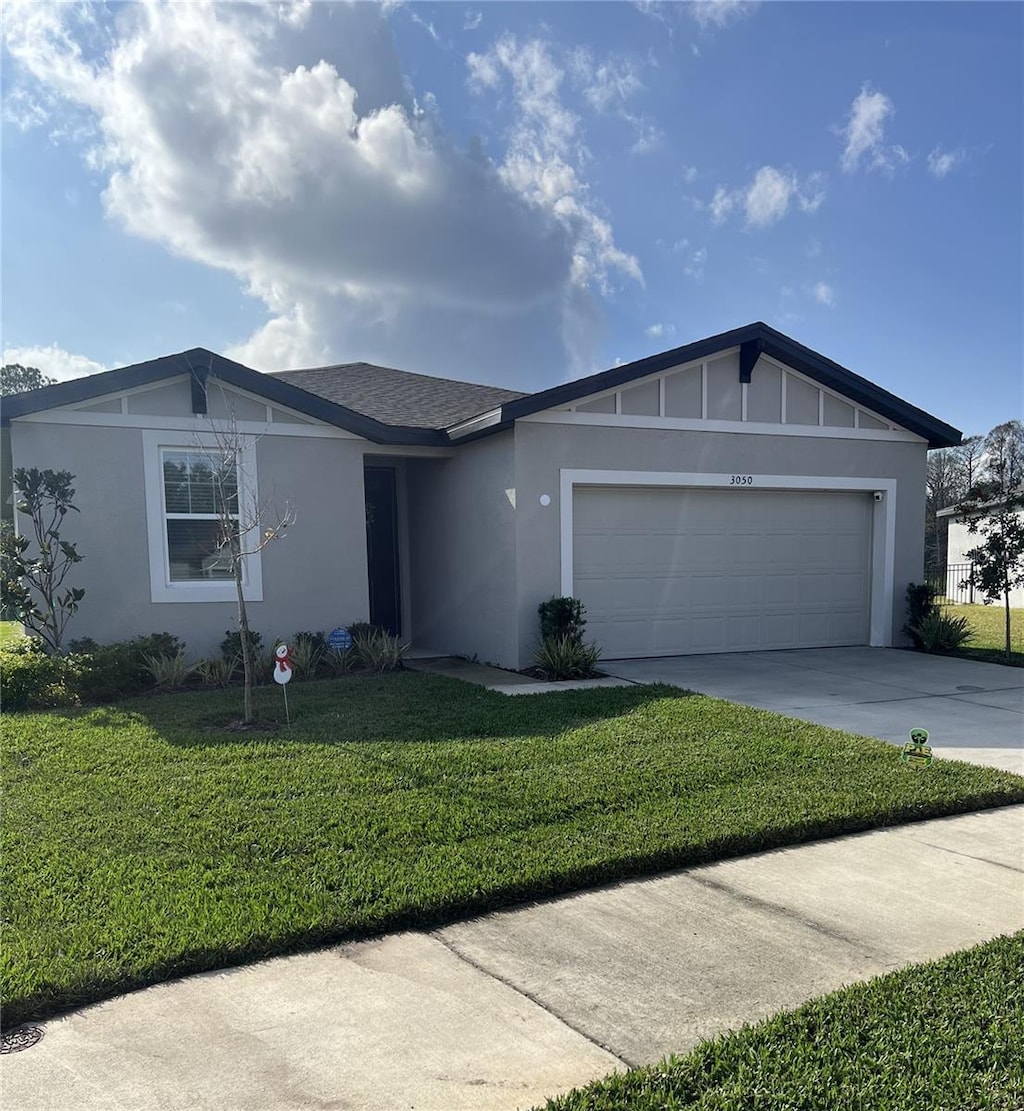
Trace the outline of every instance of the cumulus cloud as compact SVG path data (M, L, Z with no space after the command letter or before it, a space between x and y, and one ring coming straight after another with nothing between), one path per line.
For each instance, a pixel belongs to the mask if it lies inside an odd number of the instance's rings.
M645 329L645 333L648 337L655 338L660 338L664 334L665 328L664 324L660 323L655 323Z
M961 147L948 151L943 151L940 145L930 152L927 161L928 170L935 178L942 179L963 163L966 158L966 152Z
M38 369L44 375L60 381L66 381L99 372L106 371L108 367L83 355L70 353L55 345L43 346L5 347L3 351L3 364L17 364Z
M810 174L802 183L793 171L764 166L757 170L749 185L743 188L730 190L724 186L718 186L708 207L714 224L720 225L736 210L743 210L747 227L761 229L769 227L783 219L790 209L791 202L795 202L804 213L816 212L825 199L824 176L819 173Z
M833 287L823 281L819 281L813 286L812 295L817 302L823 305L830 307L834 306L835 302L835 292Z
M332 6L331 60L294 65L303 48L294 27L329 14L308 5L140 4L120 9L115 20L84 6L10 3L5 14L6 45L18 68L16 85L40 112L85 115L95 132L84 156L105 179L104 202L108 216L131 234L160 244L173 253L237 275L246 290L266 304L269 322L232 351L259 369L269 370L338 358L366 358L440 373L481 375L516 383L513 371L531 367L538 385L577 351L571 343L594 332L595 297L609 289L612 271L640 280L639 263L616 246L610 223L597 213L582 175L578 121L558 97L559 76L542 44L505 40L470 69L482 89L511 81L520 117L502 161L487 158L479 142L457 149L428 99L420 105L402 75L387 22L379 8L365 4ZM83 48L103 18L104 50Z
M881 170L891 174L898 166L908 162L911 158L904 147L898 144L887 146L884 141L886 123L896 114L894 105L890 97L866 84L852 103L847 124L840 132L846 142L840 164L844 172L851 173L863 165L869 170Z
M514 107L514 117L505 158L498 169L502 179L514 193L550 215L564 228L574 247L566 321L568 350L574 354L574 369L581 369L589 357L578 346L589 334L589 325L580 324L581 315L590 316L590 309L578 294L591 286L608 295L616 275L640 282L644 281L638 259L617 247L611 225L592 203L582 169L588 158L578 115L566 105L560 88L567 74L550 45L538 39L522 42L513 35L505 33L486 54L470 54L467 59L469 86L479 93L510 90Z

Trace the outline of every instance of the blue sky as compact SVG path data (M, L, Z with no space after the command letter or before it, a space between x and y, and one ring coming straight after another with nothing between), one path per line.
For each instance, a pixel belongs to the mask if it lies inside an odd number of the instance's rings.
M761 319L970 433L1022 414L1024 267L1024 5L847 3L551 4L20 4L4 7L3 360L28 362L62 378L204 345L262 370L362 359L528 391Z

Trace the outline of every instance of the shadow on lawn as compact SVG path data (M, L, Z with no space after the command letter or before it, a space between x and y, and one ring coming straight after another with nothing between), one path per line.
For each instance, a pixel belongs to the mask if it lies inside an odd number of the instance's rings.
M290 724L285 724L283 695L280 688L267 686L254 689L254 713L262 723L274 726L249 732L234 731L228 727L241 716L242 693L237 689L181 693L145 698L88 711L89 720L99 726L116 727L129 720L142 721L167 743L182 747L205 747L294 744L424 743L548 736L620 716L663 698L691 698L693 693L663 684L588 689L511 697L454 679L414 671L290 684L289 689Z

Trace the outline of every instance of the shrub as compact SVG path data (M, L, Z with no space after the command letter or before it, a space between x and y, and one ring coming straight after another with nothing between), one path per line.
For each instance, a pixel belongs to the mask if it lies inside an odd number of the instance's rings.
M918 628L930 615L936 611L936 599L937 593L933 585L926 583L917 584L910 582L907 587L905 595L907 610L907 620L902 630L913 640L915 648L922 649L922 645Z
M329 647L323 657L323 663L332 676L336 677L356 669L361 663L358 653L354 646L344 650Z
M402 666L402 657L409 646L400 642L399 638L379 629L369 633L363 633L358 637L354 637L354 651L360 663L369 670L385 672L396 670Z
M585 643L573 635L545 636L535 652L534 659L535 666L542 671L547 679L556 681L588 678L593 677L601 652L596 643Z
M182 640L176 636L165 631L136 637L128 642L140 663L147 656L176 656L185 652L186 646Z
M198 670L198 664L188 664L184 651L171 655L146 655L144 659L146 668L156 685L160 686L177 687L184 685L188 678Z
M112 701L135 694L152 685L152 680L145 668L144 659L135 655L130 642L121 642L108 645L94 646L90 651L70 657L78 661L80 672L80 691L85 700L99 703Z
M584 605L579 599L572 597L553 597L538 606L542 640L553 638L570 638L582 644L586 622Z
M326 638L322 632L296 632L289 644L295 677L301 679L314 679L328 650Z
M912 632L920 650L931 653L938 653L955 651L966 644L973 635L968 619L964 617L954 617L938 609L933 609L913 627Z
M220 646L222 655L226 661L234 660L234 670L239 670L242 665L242 646L240 629L235 631L226 631L225 637ZM249 645L252 656L255 659L263 654L262 634L249 630Z
M197 673L205 684L218 687L226 687L230 682L238 664L236 659L227 660L222 656L202 660L196 666Z
M375 625L368 622L353 622L346 627L354 642L361 639L364 639L376 633L387 632L381 626Z
M72 705L78 702L79 662L75 657L47 655L40 641L30 637L21 637L0 647L0 684L4 711Z

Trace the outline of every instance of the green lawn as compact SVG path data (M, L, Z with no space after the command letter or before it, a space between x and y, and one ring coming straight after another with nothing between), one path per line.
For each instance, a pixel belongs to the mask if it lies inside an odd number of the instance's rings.
M19 638L23 635L20 623L13 621L0 621L0 645Z
M1000 605L949 605L942 608L953 617L967 617L973 633L972 639L960 654L994 662L1006 662L1005 649L1005 608ZM1024 666L1024 609L1011 608L1011 643L1012 661L1018 666Z
M941 762L922 772L905 766L896 747L665 687L624 687L510 698L453 680L416 673L398 673L291 686L293 725L277 734L233 735L222 724L238 713L239 691L160 696L100 709L5 715L0 725L5 792L2 876L6 913L0 985L8 1024L173 976L387 929L437 923L527 898L846 831L1024 800L1024 779L991 769ZM257 690L257 713L281 716L281 690Z
M687 1055L611 1077L547 1103L546 1111L851 1111L1018 1111L1024 1106L1024 932L836 992L757 1024L701 1044Z

